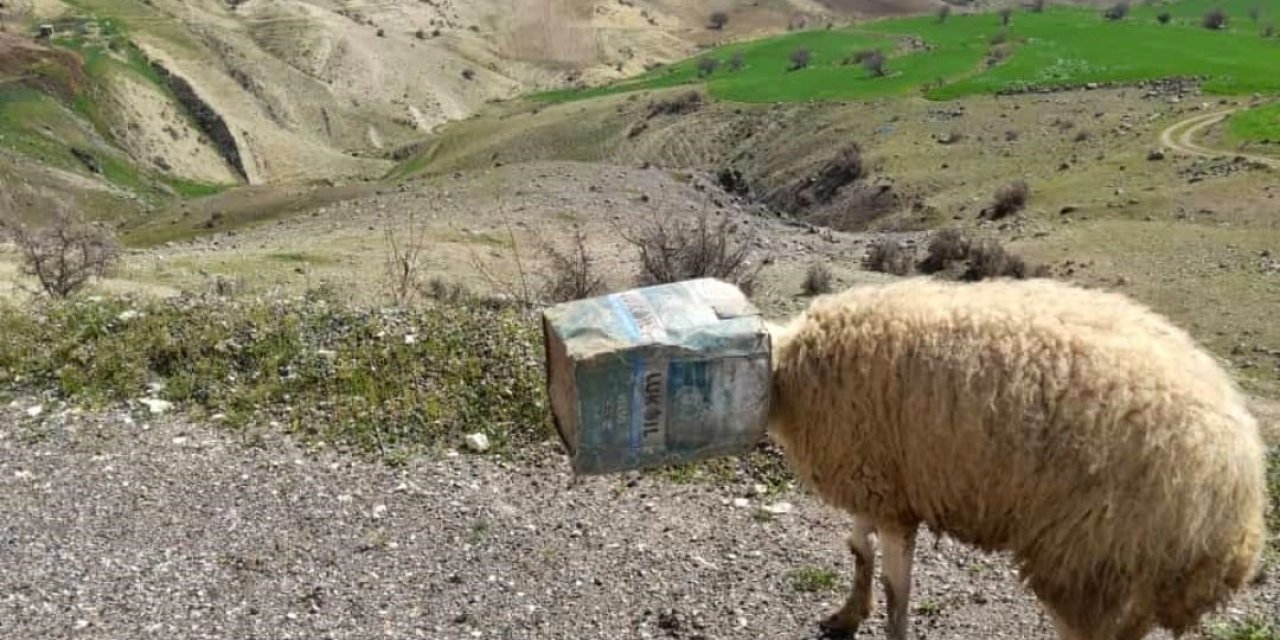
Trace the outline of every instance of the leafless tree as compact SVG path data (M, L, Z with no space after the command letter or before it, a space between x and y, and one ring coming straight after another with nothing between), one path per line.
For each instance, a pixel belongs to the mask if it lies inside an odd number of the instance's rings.
M1223 29L1227 26L1228 20L1227 16L1223 10L1219 8L1215 8L1207 13L1204 17L1202 23L1205 28L1213 30L1218 30Z
M104 228L86 223L60 205L55 210L50 224L33 228L19 221L13 211L0 211L0 230L7 232L14 242L20 254L20 270L23 275L34 277L43 291L51 297L65 298L78 291L93 278L105 276L120 257L120 249L111 233Z
M698 74L701 77L706 77L711 75L720 67L720 60L712 56L706 56L699 59L697 64Z
M790 56L791 65L790 70L798 70L806 68L810 64L812 57L811 51L807 48L801 47L793 51Z

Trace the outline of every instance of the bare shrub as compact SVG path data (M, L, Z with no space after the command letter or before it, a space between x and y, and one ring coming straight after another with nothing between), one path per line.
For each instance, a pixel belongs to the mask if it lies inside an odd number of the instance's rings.
M1012 8L1004 7L997 12L1001 25L1006 27L1010 24L1013 11Z
M1276 37L1276 26L1273 24L1265 26L1261 34L1263 38L1272 38Z
M992 219L999 219L1020 211L1026 206L1030 193L1029 185L1024 180L1016 180L997 189L993 203L989 210L989 214Z
M937 13L938 23L945 23L951 14L951 7L952 6L945 4L938 9Z
M745 65L745 54L741 51L737 51L730 57L728 65L730 70L734 72L741 71Z
M966 281L978 281L986 279L1006 277L1008 278L1023 279L1027 276L1027 266L1024 260L1018 255L1009 253L1000 243L994 240L983 240L972 245L968 257L968 267L960 278Z
M544 250L550 262L550 274L544 288L544 295L547 300L558 303L590 298L602 294L605 289L605 281L594 271L595 260L588 250L586 233L581 228L575 227L571 245L566 251L548 245Z
M720 60L712 56L706 56L699 59L697 65L698 75L701 77L706 77L712 75L720 66Z
M465 80L470 81L474 80L476 76L476 72L471 69L465 69L460 73Z
M710 14L708 21L708 28L712 30L721 30L729 23L729 17L727 13L723 11L715 11Z
M1115 21L1122 20L1129 14L1130 8L1129 2L1125 1L1121 1L1105 10L1103 15L1106 20Z
M968 237L961 231L954 229L945 229L937 232L933 235L927 248L926 256L918 266L919 271L926 274L935 274L951 269L954 264L966 260L969 254L971 243Z
M794 50L790 55L790 65L789 70L793 71L803 69L809 66L812 59L812 55L809 48L801 47Z
M1219 8L1215 8L1207 13L1203 16L1202 24L1205 28L1213 30L1220 30L1226 28L1228 21L1227 16L1223 10Z
M882 239L871 245L863 261L863 265L866 270L902 276L911 273L913 258L912 254L899 241L888 239Z
M1091 139L1091 133L1087 130L1082 129L1076 133L1073 137L1073 141L1077 143L1082 143L1087 141Z
M833 285L833 277L829 268L822 262L814 262L808 269L804 280L802 284L802 290L805 295L810 296L814 296L831 293Z
M1248 15L1252 21L1256 24L1258 23L1261 17L1261 8L1255 5L1248 8Z
M108 230L87 224L59 206L55 211L51 224L33 229L7 215L0 218L0 231L7 232L16 245L20 255L20 272L24 275L34 277L43 292L52 297L65 298L82 289L92 277L104 277L119 258L120 248Z
M973 281L1003 277L1019 279L1048 276L1048 271L1045 267L1030 268L1022 257L1009 252L996 240L973 241L961 230L949 229L935 233L929 244L926 258L918 265L920 272L950 279Z
M1167 12L1162 12L1157 16L1157 20L1159 24L1166 25L1171 21L1172 17L1170 13L1166 11Z
M1046 7L1046 0L1033 0L1030 6L1030 11L1034 13L1043 13Z
M1010 129L1005 131L1004 138L1006 142L1015 142L1020 138L1020 134L1018 130L1014 129Z
M408 306L422 290L421 273L421 260L426 247L424 239L426 232L424 227L416 223L416 215L411 208L403 230L397 229L393 222L388 222L384 229L384 237L388 252L384 265L385 287L392 302L398 306Z
M1002 45L1008 42L1009 38L1009 34L1005 29L993 35L990 39L989 42L993 47Z
M752 237L732 240L734 228L726 216L713 224L708 213L702 212L695 220L666 218L654 221L640 230L621 231L622 238L638 250L641 264L636 281L641 286L670 283L699 278L710 277L733 283L749 295L753 289L762 265L751 265L750 258Z
M664 100L660 100L650 104L648 117L652 118L659 115L681 115L697 111L703 106L703 95L695 91L688 91L676 97Z
M424 294L430 299L442 304L455 305L466 302L472 299L475 295L464 285L455 281L449 281L437 276L430 279L424 288Z

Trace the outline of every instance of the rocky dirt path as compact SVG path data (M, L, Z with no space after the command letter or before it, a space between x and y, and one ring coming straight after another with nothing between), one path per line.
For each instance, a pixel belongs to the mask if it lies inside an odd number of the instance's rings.
M19 398L0 410L0 638L85 638L367 639L372 638L719 638L815 639L815 620L837 604L848 584L849 561L842 543L846 519L796 491L755 497L749 479L680 483L659 475L573 479L552 442L507 461L446 451L395 469L331 452L306 452L278 433L217 431L173 418L113 413L79 414ZM916 638L1051 638L1047 623L1004 563L923 534L916 573ZM1280 576L1231 606L1232 616L1280 611ZM878 616L860 637L884 637ZM768 516L763 505L785 513Z
M1207 114L1201 114L1178 122L1164 129L1160 135L1160 144L1182 154L1201 157L1219 157L1223 156L1240 157L1250 161L1260 163L1272 168L1280 169L1280 160L1266 156L1223 150L1215 150L1198 144L1193 140L1198 132L1222 122L1237 110L1229 109Z

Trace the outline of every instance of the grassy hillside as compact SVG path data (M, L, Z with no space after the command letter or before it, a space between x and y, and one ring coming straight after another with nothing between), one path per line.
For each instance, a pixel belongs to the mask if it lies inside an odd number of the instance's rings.
M1280 102L1270 105L1253 109L1236 114L1229 121L1229 131L1232 137L1238 140L1248 142L1263 142L1280 143Z
M1228 94L1280 92L1280 75L1274 74L1274 61L1280 58L1280 38L1263 38L1262 30L1280 15L1280 5L1264 7L1256 23L1249 15L1256 2L1235 0L1219 3L1188 0L1168 5L1135 7L1124 20L1106 21L1099 10L1060 6L1041 13L1017 11L1006 28L995 14L954 15L944 21L931 16L874 21L844 30L802 32L759 41L730 45L627 81L589 90L548 92L536 97L550 101L574 100L612 93L704 82L715 97L742 102L769 102L871 98L921 92L934 99L1041 88L1194 76L1206 78L1206 92ZM850 60L856 52L877 47L889 58L884 77L876 77ZM1201 25L1204 14L1219 6L1229 15L1227 28L1213 31ZM791 55L799 49L808 49L812 58L807 68L792 70ZM712 73L699 73L699 61L710 57L721 63ZM1156 19L1162 12L1170 14L1168 25Z
M224 188L225 184L202 179L210 173L188 173L184 164L201 152L217 160L197 134L195 125L139 51L111 22L76 19L57 23L58 34L47 44L10 34L0 34L0 155L5 159L0 171L28 217L39 217L51 196L76 201L90 217L120 221L171 197L208 195ZM155 129L165 125L165 139L144 141L138 134L140 118L164 114Z

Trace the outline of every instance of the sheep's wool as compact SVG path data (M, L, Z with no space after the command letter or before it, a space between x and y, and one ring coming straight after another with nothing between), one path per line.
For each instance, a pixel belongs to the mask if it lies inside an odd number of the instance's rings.
M785 326L773 327L774 391L770 428L799 475L823 500L874 522L907 529L921 524L982 549L1012 551L1026 582L1051 612L1088 638L1141 638L1157 624L1180 635L1245 584L1255 573L1265 538L1264 446L1244 400L1222 368L1181 329L1124 296L1043 280L951 284L925 279L910 279L886 285L862 287L816 299L808 310Z

